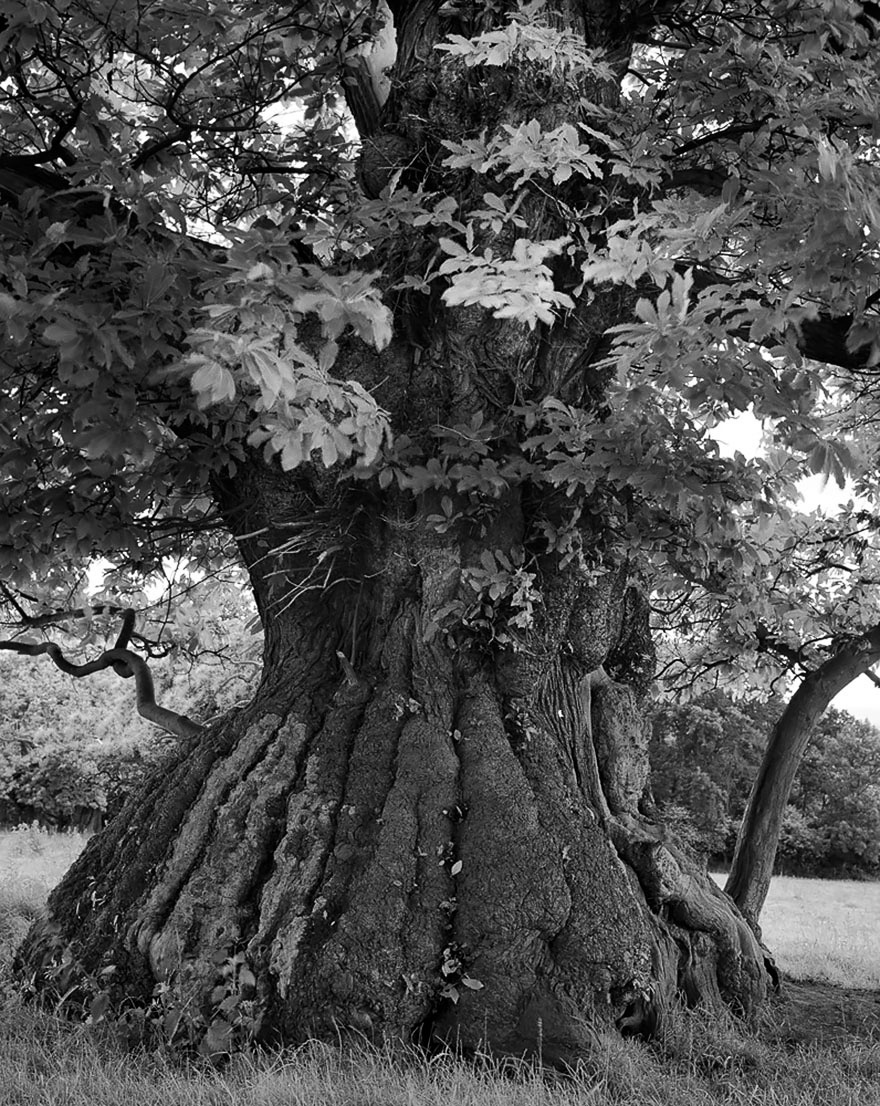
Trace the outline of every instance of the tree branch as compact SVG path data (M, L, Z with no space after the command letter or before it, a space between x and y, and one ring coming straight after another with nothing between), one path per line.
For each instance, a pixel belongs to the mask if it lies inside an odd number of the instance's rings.
M75 664L66 659L60 646L52 642L36 643L0 641L0 650L6 650L29 656L48 655L59 669L66 674L79 678L110 668L122 678L135 678L137 712L149 721L177 737L192 738L204 732L204 727L187 717L157 704L152 676L146 662L127 647L133 632L135 611L127 610L115 645L92 661L81 664Z
M135 170L141 168L149 161L167 149L179 142L184 143L188 142L193 133L193 128L189 126L180 126L168 134L145 143L135 158L131 162L131 169Z
M799 351L804 357L852 371L868 368L872 350L871 345L864 345L855 350L849 350L847 343L849 332L855 321L854 315L835 316L820 312L815 319L801 321L796 344ZM682 262L679 269L692 268L694 293L715 284L736 285L737 281L701 266L691 267ZM770 349L780 344L781 335L772 334L756 342L762 346ZM740 333L733 332L732 336L753 342L748 327L743 327Z

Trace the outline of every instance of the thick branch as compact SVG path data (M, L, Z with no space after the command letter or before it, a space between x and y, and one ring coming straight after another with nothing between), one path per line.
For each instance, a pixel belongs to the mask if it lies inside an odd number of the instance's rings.
M863 346L854 351L848 349L847 338L855 320L852 315L834 316L821 312L815 319L802 321L796 343L799 351L804 357L853 371L863 369L868 366L871 353L871 345ZM704 267L691 267L682 262L680 269L690 268L693 276L693 290L695 294L712 285L736 285L737 281ZM766 348L774 348L780 344L782 336L778 334L769 334L757 343ZM733 332L733 336L754 342L748 327L744 325L739 333Z
M801 324L798 345L800 352L809 359L830 364L853 371L867 368L872 350L869 344L852 351L847 348L847 337L855 319L851 315L836 317L821 313L815 320L807 320Z

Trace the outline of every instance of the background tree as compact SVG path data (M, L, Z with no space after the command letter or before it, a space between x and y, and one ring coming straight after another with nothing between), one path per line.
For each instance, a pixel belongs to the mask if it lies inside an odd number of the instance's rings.
M722 691L707 692L692 701L660 703L653 713L649 750L652 791L666 821L672 806L686 812L696 831L695 846L707 857L722 858L739 826L769 732L783 705L779 699L768 702L736 702Z
M876 875L880 866L880 736L875 727L833 708L825 714L804 756L792 795L789 810L799 813L809 832L807 863L811 861L815 871ZM793 833L789 831L782 859L792 867L800 861L801 871L805 861L793 854Z
M20 636L0 643L0 708L0 823L39 822L66 827L100 828L151 764L174 747L175 737L138 713L136 690L131 680L121 680L112 665L74 680L47 657L34 661L31 650L20 656L21 637L56 643L63 661L84 667L90 663L108 635L114 638L126 610L119 603L136 601L139 595L106 573L106 585L98 593L85 594L86 608L65 609L58 605L75 597L42 588L42 595L19 596L7 603L10 615L3 630ZM251 696L259 676L261 639L254 631L254 610L241 590L240 574L228 572L222 577L193 581L189 574L175 573L171 595L152 589L153 602L141 594L140 624L147 636L133 635L132 644L148 655L155 700L178 718L186 714L206 725ZM113 602L94 604L96 596ZM37 604L31 614L23 604Z
M880 661L880 573L875 512L848 502L838 519L784 509L771 524L743 522L759 549L759 564L742 572L733 564L715 572L711 580L692 582L685 588L675 587L658 596L655 604L660 624L667 628L665 673L673 686L692 686L704 681L742 687L744 680L754 694L761 687L790 689L789 699L768 730L764 754L755 776L740 828L726 888L746 916L756 924L765 900L796 773L815 728L837 694ZM864 505L876 497L871 420L863 415L858 427L861 463L850 466ZM845 394L829 426L851 416L851 404ZM696 641L692 631L696 624L702 630Z
M870 365L877 338L876 176L872 127L879 93L870 22L857 4L597 3L320 5L118 4L87 0L60 11L7 3L1 180L3 363L4 552L9 573L38 573L49 556L103 554L142 573L225 527L247 566L265 633L264 675L253 702L188 743L88 847L50 901L50 925L33 931L21 963L47 981L59 947L88 979L110 978L110 997L148 1002L157 985L211 1052L230 1047L241 1032L297 1038L340 1028L571 1058L592 1041L589 1025L650 1033L675 993L748 1013L766 991L764 955L739 913L641 809L647 771L644 707L653 661L645 595L656 575L707 578L719 563L761 563L741 521L775 517L774 474L767 462L720 458L708 427L749 406L773 423L781 448L811 454L821 439L827 370L804 356L855 371Z
M676 825L681 823L694 848L718 867L729 864L764 746L786 704L779 696L767 701L738 702L716 690L687 703L665 705L654 714L650 749L652 790L664 821ZM803 755L781 825L775 871L805 876L852 876L872 879L877 873L880 844L880 794L877 787L877 760L880 753L880 734L875 727L832 707L821 717Z

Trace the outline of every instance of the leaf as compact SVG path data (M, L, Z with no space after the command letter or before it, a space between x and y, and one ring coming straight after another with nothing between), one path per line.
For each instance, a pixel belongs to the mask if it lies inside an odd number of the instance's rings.
M330 468L338 461L338 452L337 445L330 433L326 433L321 440L321 446L322 462L326 468Z
M304 461L303 441L301 432L291 430L281 449L280 461L283 469L287 471L291 470L299 466Z
M838 153L832 144L824 138L820 138L817 143L817 156L819 173L822 178L829 181L834 181L840 161Z
M191 377L191 385L197 396L197 401L200 407L234 399L236 393L235 382L231 372L217 362L196 358L202 362Z
M91 1024L96 1024L104 1020L111 1008L110 995L108 991L100 991L94 998L90 1004L88 1019Z
M227 1021L221 1018L215 1018L210 1024L198 1048L199 1054L208 1058L228 1054L231 1050L233 1035L233 1028Z
M43 338L51 344L62 346L69 346L77 344L80 340L79 332L71 320L61 320L48 325L43 332Z
M4 292L0 292L0 317L7 321L23 311L24 305L22 301Z

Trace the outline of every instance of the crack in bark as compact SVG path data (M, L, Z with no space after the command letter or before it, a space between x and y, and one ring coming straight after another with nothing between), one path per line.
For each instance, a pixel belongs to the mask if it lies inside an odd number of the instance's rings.
M170 918L179 907L184 889L188 889L194 875L204 864L207 853L217 844L214 831L218 817L235 788L241 786L243 778L265 757L267 750L276 739L284 719L269 714L250 727L243 738L234 744L222 766L215 761L210 772L206 776L201 793L190 808L181 827L181 836L165 860L165 870L142 909L129 937L143 955L148 958L158 978L163 978L162 958L152 945L161 939ZM252 734L256 741L252 759L246 763L248 739Z

